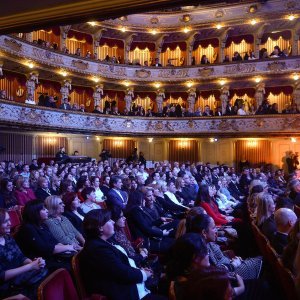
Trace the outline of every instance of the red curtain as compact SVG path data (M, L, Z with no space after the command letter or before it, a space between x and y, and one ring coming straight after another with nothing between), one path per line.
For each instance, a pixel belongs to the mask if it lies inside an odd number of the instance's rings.
M189 161L192 162L197 162L199 157L198 144L199 143L195 140L171 140L169 143L169 161L174 162L174 161L185 162Z
M193 50L195 50L200 46L204 48L207 48L211 43L211 46L215 48L219 46L219 40L216 38L211 38L213 39L199 40L195 41L193 46Z
M277 87L267 87L265 88L266 94L267 95L269 95L271 93L274 95L278 95L283 92L284 94L289 95L293 94L293 87L291 86L279 86Z
M255 88L244 88L242 89L234 89L230 90L230 95L234 95L235 94L240 97L244 96L246 94L250 97L254 97L255 92Z
M271 153L271 142L267 140L258 140L252 139L254 140L248 139L250 140L242 140L236 141L236 162L239 163L240 161L245 159L249 161L249 162L253 167L260 166L265 163L270 163Z
M162 52L165 52L167 49L168 48L173 51L177 48L178 45L181 51L186 51L187 47L186 42L173 42L171 43L164 43L162 49L161 53Z
M93 44L93 37L89 34L85 33L72 30L69 30L67 37L70 38L74 38L78 40L79 41L83 41L84 39L87 43L92 44Z
M109 47L113 47L118 46L116 47L120 48L124 49L124 42L121 40L106 38L102 37L100 41L99 45L102 46L105 44Z
M282 31L273 33L267 33L263 34L263 36L261 40L261 44L265 44L267 41L269 37L273 40L275 41L279 39L280 37L280 36L285 40L290 40L291 38L291 31L289 30L284 30L286 31Z
M233 41L236 44L240 44L244 39L247 44L252 44L254 41L254 36L250 34L246 34L248 35L235 36L231 36L227 38L225 48L226 46L226 48L230 46Z
M132 140L125 140L119 139L121 140L109 139L104 139L103 142L103 149L109 150L111 152L112 158L125 158L129 157L133 150L135 146L135 142Z
M212 95L214 95L214 96L217 100L220 96L220 91L218 90L210 90L206 91L201 91L200 94L202 98L207 99Z
M147 48L150 50L148 51L154 52L155 50L155 43L145 42L140 42L136 41L131 43L130 51L132 51L136 49L137 47L141 50L143 50Z
M46 157L55 157L55 154L58 152L60 147L65 147L67 154L68 152L68 140L66 137L52 136L37 136L35 140L35 148L37 157L41 158Z

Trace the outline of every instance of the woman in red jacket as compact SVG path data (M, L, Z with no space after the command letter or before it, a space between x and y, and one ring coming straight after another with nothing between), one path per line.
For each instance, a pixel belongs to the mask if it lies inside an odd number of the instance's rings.
M20 175L16 182L15 198L17 199L18 205L23 206L25 206L26 203L32 200L36 199L36 197L33 190L30 187L29 179L21 176Z

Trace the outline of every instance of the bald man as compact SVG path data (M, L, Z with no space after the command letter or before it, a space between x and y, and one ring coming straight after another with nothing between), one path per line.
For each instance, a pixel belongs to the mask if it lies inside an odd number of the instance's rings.
M277 231L275 233L271 241L271 245L276 251L279 255L282 255L284 249L288 243L288 235L291 230L293 227L297 219L297 217L293 210L286 208L280 208L275 212L275 216L274 217Z

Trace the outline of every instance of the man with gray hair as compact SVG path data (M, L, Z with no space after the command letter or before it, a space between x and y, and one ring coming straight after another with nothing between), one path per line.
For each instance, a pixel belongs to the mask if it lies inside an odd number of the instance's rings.
M274 215L277 232L276 231L271 241L271 245L276 251L279 255L282 255L284 248L287 246L288 242L288 235L290 231L293 227L297 219L297 217L293 210L286 208L279 208L275 213L275 217Z
M289 182L288 186L290 190L289 199L290 197L293 201L294 205L300 206L300 181L297 179L293 179Z

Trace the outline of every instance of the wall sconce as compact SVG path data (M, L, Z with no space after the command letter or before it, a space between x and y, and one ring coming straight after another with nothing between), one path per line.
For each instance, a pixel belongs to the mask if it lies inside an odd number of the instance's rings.
M91 22L86 22L90 25L93 26L93 27L97 25L97 22L93 21L89 21Z
M96 140L99 141L101 139L98 137L96 137Z
M69 74L64 70L62 70L59 72L60 74L61 75L64 77L65 77Z
M126 27L122 26L121 28L120 26L120 31L122 32L126 32L127 31Z
M292 21L296 18L295 15L291 14L288 16L288 20Z
M31 69L35 68L34 67L34 63L30 61L27 63L27 66Z
M255 82L257 83L261 82L262 78L260 76L256 76L254 79Z
M257 24L257 20L256 19L252 19L250 22L251 25L253 25Z
M149 139L148 137L148 142L151 143L153 142L153 138L151 136Z
M92 82L93 80L96 84L97 83L101 80L97 77L92 77Z
M218 140L218 139L213 137L208 140L212 143L219 141Z
M220 81L219 79L219 84L222 86L226 84L226 80L225 79L221 79Z
M150 33L153 35L155 35L159 32L155 29L151 29L153 30L150 30Z
M299 75L296 73L293 74L293 78L295 81L299 80L300 76L299 78Z
M189 89L190 88L194 85L194 82L192 81L188 81L187 83L186 81L186 85Z
M191 31L191 28L189 27L184 27L183 30L184 33L187 33Z
M296 143L297 141L297 139L293 137L291 137L291 141L292 143Z
M155 83L154 84L154 85L157 89L161 87L161 83L157 82Z
M221 24L217 24L216 27L216 29L220 30L222 27L222 25Z
M123 84L124 85L127 87L131 86L130 85L130 82L128 81L124 81Z

